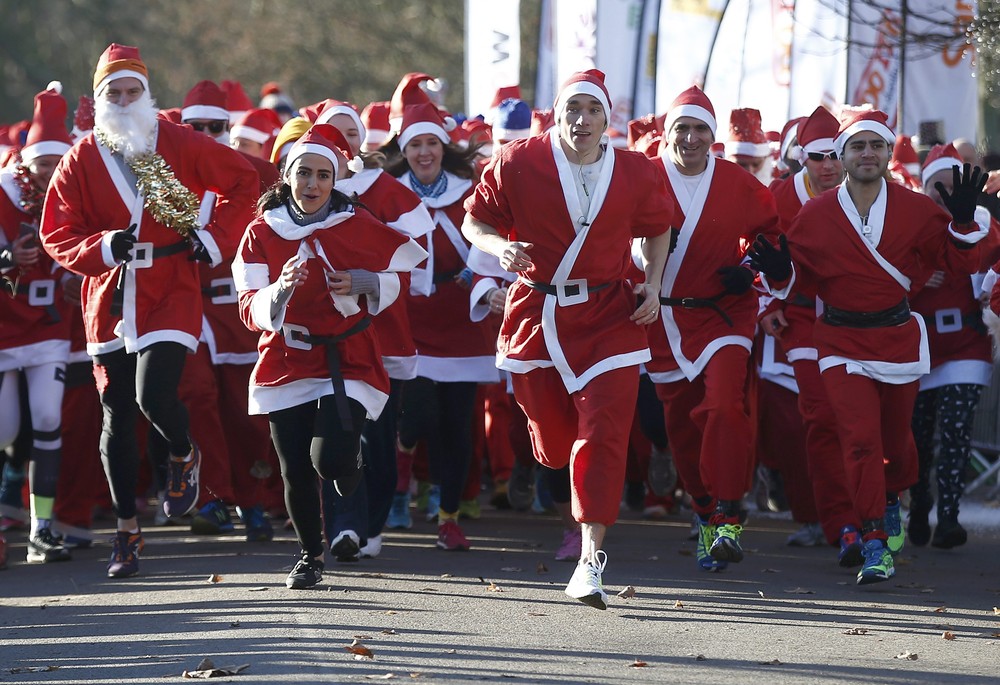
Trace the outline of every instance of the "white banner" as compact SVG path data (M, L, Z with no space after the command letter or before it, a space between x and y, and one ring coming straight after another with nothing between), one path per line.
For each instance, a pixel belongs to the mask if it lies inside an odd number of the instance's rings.
M595 68L597 55L597 17L596 0L555 0L556 89L574 72Z
M627 122L633 118L632 97L636 63L635 58L642 12L643 0L597 0L596 11L597 40L596 67L605 73L607 86L612 104L609 125L623 135L627 134Z
M679 93L693 85L704 86L705 77L716 34L728 0L663 0L660 9L656 64L656 113L663 113Z
M846 85L846 70L847 52L846 48L848 0L799 0L795 3L794 12L795 22L791 53L791 70L788 119L810 115L817 106L823 105L835 112L844 101Z
M487 0L466 0L465 26L466 66L465 72L466 92L466 113L470 116L486 113L498 88L519 84L520 72L520 35L519 0L504 0L498 3Z
M555 81L555 32L554 28L555 18L555 0L542 0L537 65L534 108L539 109L551 108L554 101L558 85Z
M861 2L852 2L850 6L850 42L847 68L848 104L857 105L868 103L887 114L890 128L895 130L898 104L898 91L900 67L900 53L899 46L902 27L901 0L885 0L876 6Z
M637 39L637 44L634 56L635 68L632 101L633 119L654 113L656 105L656 58L661 0L643 0Z
M969 139L975 144L979 127L979 113L977 81L973 65L975 48L959 38L942 47L941 43L927 47L911 44L907 45L903 92L903 120L897 132L909 135L919 134L921 122L942 122L943 141L947 142L959 137ZM973 19L974 3L969 0L908 0L911 13L907 19L907 34L912 35L952 31L961 35Z

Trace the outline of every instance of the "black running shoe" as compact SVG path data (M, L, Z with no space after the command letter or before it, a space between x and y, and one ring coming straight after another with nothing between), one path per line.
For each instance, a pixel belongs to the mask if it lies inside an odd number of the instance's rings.
M312 587L318 584L322 579L322 575L324 568L322 560L313 558L310 554L303 552L302 556L289 574L286 579L286 586L290 589L304 589Z
M29 537L27 544L27 554L26 558L29 563L45 563L70 560L71 556L70 552L63 544L62 538L55 535L50 528L46 527L40 529L34 534Z

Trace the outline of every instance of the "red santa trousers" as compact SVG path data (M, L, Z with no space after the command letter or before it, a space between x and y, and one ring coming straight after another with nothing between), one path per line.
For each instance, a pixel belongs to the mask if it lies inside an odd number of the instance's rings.
M201 344L195 354L189 355L185 364L178 392L180 398L189 411L191 436L198 445L201 452L199 508L212 500L219 500L232 505L234 496L230 465L230 454L218 409L219 391L209 352L206 345Z
M839 439L836 418L826 392L817 361L803 359L793 362L794 373L799 390L799 411L806 428L806 451L809 475L812 486L816 509L825 537L830 544L837 544L843 527L849 525L856 526L860 531L860 520L855 513L853 499L848 490L844 459Z
M808 470L806 451L806 432L797 404L798 400L796 392L760 377L757 382L758 412L757 450L761 462L778 470L781 474L788 503L794 520L800 523L813 523L819 520Z
M836 418L844 459L849 490L852 494L856 514L861 521L884 518L887 493L896 494L914 484L918 476L918 456L911 428L912 413L919 385L918 381L897 385L879 382L865 376L848 374L842 364L822 372L822 378Z
M692 381L684 380L657 385L657 395L663 403L667 436L673 452L675 466L687 492L695 499L710 496L714 502L703 506L693 505L697 513L707 515L714 510L716 500L739 501L750 487L753 468L753 432L746 405L746 383L749 352L741 347L729 345L718 350L711 358L700 375Z
M579 391L571 394L567 392L557 371L553 368L534 369L525 374L512 374L514 396L526 415L536 460L554 470L570 464L572 514L578 522L612 525L617 519L624 481L629 436L638 390L639 375L636 366L628 366L600 374Z

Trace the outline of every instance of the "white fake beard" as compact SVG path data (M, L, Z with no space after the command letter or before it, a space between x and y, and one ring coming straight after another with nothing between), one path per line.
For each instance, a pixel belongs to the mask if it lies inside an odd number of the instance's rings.
M95 100L95 128L101 131L115 151L121 153L127 161L150 150L151 136L157 124L157 108L148 91L144 91L139 99L125 106L119 106L99 97Z

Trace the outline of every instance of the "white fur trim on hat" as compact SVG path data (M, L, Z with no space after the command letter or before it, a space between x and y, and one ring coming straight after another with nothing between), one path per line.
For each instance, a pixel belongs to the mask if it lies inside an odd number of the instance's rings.
M259 130L245 125L236 125L231 128L230 133L230 139L234 140L238 138L244 138L260 144L265 144L270 137L268 133Z
M867 119L863 119L853 124L838 135L834 142L835 149L839 156L843 156L843 151L849 139L859 133L865 131L874 132L884 139L891 150L895 142L895 134L886 126L880 122Z
M331 161L335 178L339 171L339 162L335 153L327 146L314 143L297 141L289 152L285 162L284 172L284 176L287 181L293 165L296 160L306 154L317 154Z
M425 134L433 134L445 144L449 144L451 140L446 130L440 125L426 121L420 121L409 126L403 131L399 133L398 142L400 150L403 150L406 146L414 137Z
M743 141L729 141L725 143L725 151L727 155L741 155L753 157L764 157L770 155L770 145L766 143L757 144Z
M368 129L365 137L363 143L372 146L380 146L388 140L390 135L390 131L379 129Z
M964 162L953 157L947 156L943 156L929 163L921 172L921 183L926 186L930 178L935 174L941 171L953 168L963 168Z
M597 85L587 80L582 80L567 85L559 94L554 107L554 115L556 120L560 120L567 101L574 95L581 94L590 95L599 101L603 105L606 121L610 121L611 109L609 100L603 89Z
M113 72L100 81L94 91L94 98L99 97L103 90L113 81L118 79L131 77L140 81L146 91L149 91L148 79L143 73L132 70L125 69Z
M181 114L182 121L196 120L229 121L229 115L228 111L220 107L208 105L192 105L182 109Z
M70 150L71 145L62 141L40 141L40 142L27 146L21 150L20 153L23 165L27 166L37 158L48 155L57 155L61 157Z
M530 136L530 128L522 129L513 129L499 128L494 126L492 130L492 136L494 141L511 141L526 138Z
M329 123L332 118L339 114L344 114L349 116L354 122L357 128L361 140L364 141L367 135L367 130L362 121L359 115L353 108L346 106L334 106L325 110L317 117L316 124Z
M835 151L835 141L831 138L822 138L810 142L801 148L802 150L803 157L810 152L825 152Z
M698 105L688 104L684 104L672 109L668 114L664 126L664 130L669 132L677 119L684 117L689 117L697 119L706 123L709 126L714 138L717 133L717 122L710 112L705 108Z

